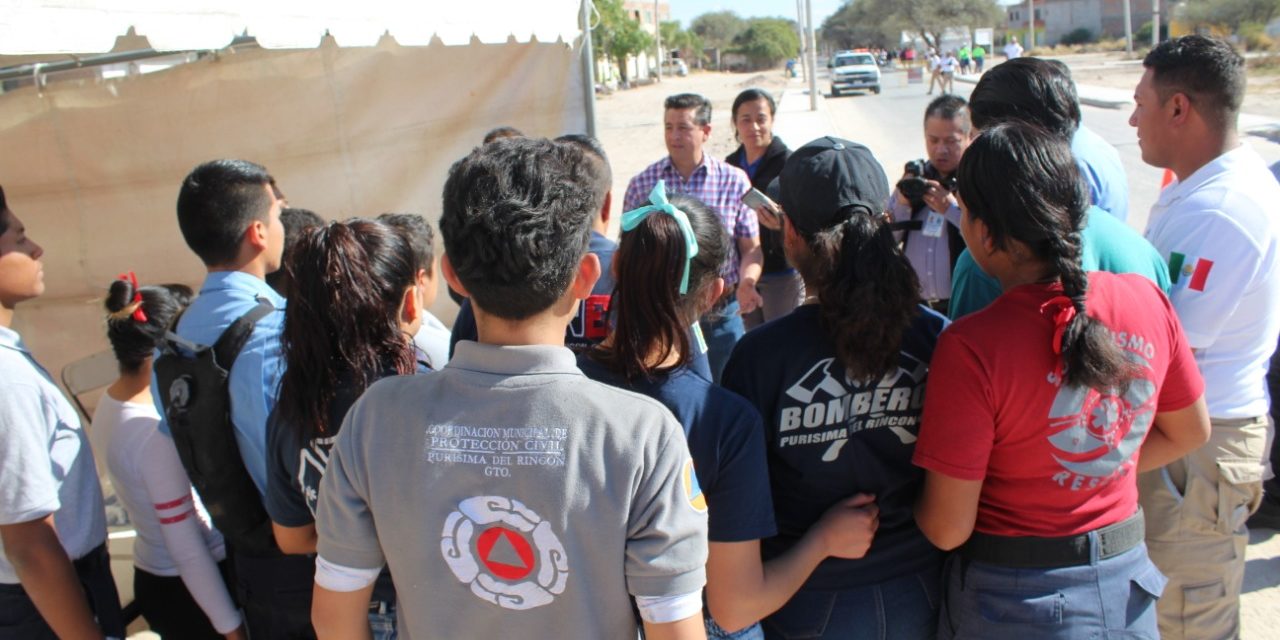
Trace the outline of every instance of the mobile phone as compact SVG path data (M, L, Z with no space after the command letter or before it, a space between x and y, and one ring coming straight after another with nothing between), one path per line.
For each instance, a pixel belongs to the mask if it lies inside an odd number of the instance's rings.
M779 210L778 205L758 189L752 188L742 196L741 202L747 206L755 210L764 209L772 213L777 214Z

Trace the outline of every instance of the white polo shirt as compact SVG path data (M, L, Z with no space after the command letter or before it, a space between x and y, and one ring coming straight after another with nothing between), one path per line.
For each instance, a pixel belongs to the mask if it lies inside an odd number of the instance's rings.
M17 333L6 327L0 327L0 525L21 524L53 515L59 539L70 558L78 560L106 540L106 526L102 494L91 449L78 415L45 370L34 360ZM0 543L0 583L17 584L19 580Z
M1206 382L1205 395L1210 415L1215 418L1245 418L1265 415L1270 410L1265 375L1280 332L1280 186L1256 151L1244 144L1216 158L1182 182L1175 182L1164 190L1152 208L1145 236L1169 263L1172 291L1170 296Z

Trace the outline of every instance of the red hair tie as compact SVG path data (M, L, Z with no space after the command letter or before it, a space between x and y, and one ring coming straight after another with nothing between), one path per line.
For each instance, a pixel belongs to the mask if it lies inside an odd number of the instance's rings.
M130 271L126 274L120 274L117 279L129 282L133 288L134 294L131 304L136 306L130 317L135 321L144 323L149 319L142 307L143 299L139 289L138 281L135 272Z
M1064 295L1058 295L1043 303L1040 308L1042 314L1051 317L1054 323L1054 332L1052 342L1052 349L1055 355L1061 356L1063 349L1062 342L1063 336L1070 322L1076 317L1077 311L1074 304L1070 298ZM1062 376L1062 363L1060 357L1053 373L1059 380Z

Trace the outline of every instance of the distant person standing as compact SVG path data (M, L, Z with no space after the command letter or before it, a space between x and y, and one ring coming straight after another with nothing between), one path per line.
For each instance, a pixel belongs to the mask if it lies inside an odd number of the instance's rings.
M1163 190L1152 209L1145 236L1167 258L1173 286L1170 296L1203 377L1212 433L1207 445L1139 479L1141 499L1147 518L1146 540L1154 562L1171 580L1158 604L1161 636L1166 639L1239 637L1239 604L1248 538L1246 520L1259 506L1266 471L1266 444L1274 429L1268 420L1267 368L1280 334L1280 221L1276 208L1280 187L1257 152L1239 139L1237 121L1246 83L1245 60L1226 41L1195 35L1160 42L1143 60L1145 71L1135 91L1135 108L1129 124L1136 127L1143 160L1151 166L1172 169L1178 180Z
M665 142L669 155L654 163L632 178L625 193L623 210L628 211L644 206L650 193L659 180L664 180L668 193L689 195L713 208L734 240L722 274L725 280L725 293L714 308L699 323L705 338L714 381L718 380L731 351L745 330L741 315L754 311L762 302L756 286L762 271L762 254L756 213L740 201L752 185L743 171L704 153L704 146L710 136L712 107L709 100L698 94L679 94L668 97L664 104Z
M753 187L764 193L780 172L791 152L785 143L771 132L777 105L771 95L761 89L746 89L735 99L732 110L732 122L739 148L725 158L726 163L742 169L749 177ZM744 325L748 330L789 313L800 304L804 296L803 282L798 273L787 261L784 251L781 232L761 224L760 238L763 255L763 273L756 287L763 303L752 312L743 314Z
M1019 43L1017 37L1012 37L1009 43L1004 48L1004 53L1006 58L1011 60L1022 56L1024 49Z
M971 49L969 44L966 44L957 51L957 56L960 67L960 73L968 75L970 73L971 59Z
M941 58L939 62L939 69L941 76L941 84L940 88L942 94L949 94L954 93L954 77L959 63L953 51L947 51Z
M974 46L971 52L976 73L981 74L984 69L984 62L986 54L986 49L981 45L979 44Z
M926 95L932 95L935 84L941 84L943 87L943 93L945 93L945 84L942 80L941 75L942 58L935 51L931 50L927 59L927 63L930 74L930 85Z

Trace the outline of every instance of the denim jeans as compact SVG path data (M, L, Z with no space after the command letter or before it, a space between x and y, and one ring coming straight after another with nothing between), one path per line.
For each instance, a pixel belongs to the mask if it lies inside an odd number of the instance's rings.
M397 636L396 616L396 612L394 608L390 608L384 611L375 611L371 610L368 615L373 640L396 640Z
M760 624L757 623L735 632L728 632L718 625L712 618L707 611L704 611L704 624L708 640L764 640L764 635Z
M740 307L738 301L734 300L718 311L701 319L701 326L708 348L707 355L714 382L719 384L723 370L737 342L745 333L745 327L742 318L739 314Z
M923 573L906 575L875 584L839 591L800 591L785 605L762 622L766 637L771 640L839 639L844 640L931 640L935 637L941 588L939 571L934 569Z
M1081 640L1089 638L1125 638L1159 640L1155 602L1165 586L1165 578L1148 558L1146 547L1142 544L1119 555L1098 561L1095 541L1094 561L1086 565L1047 569L1011 568L967 560L955 553L948 561L945 575L946 593L938 627L938 639L1038 639Z

